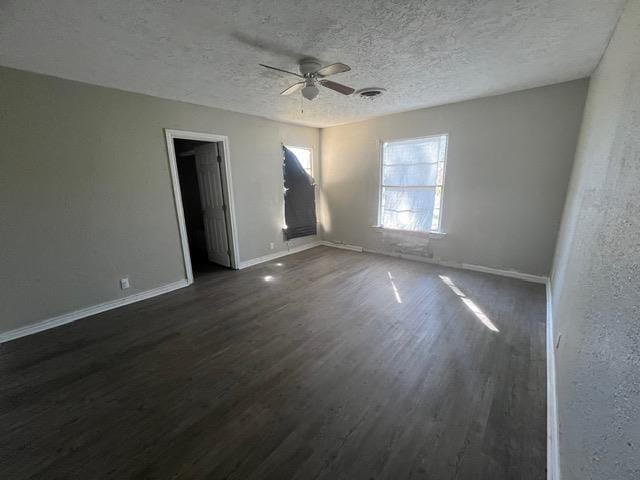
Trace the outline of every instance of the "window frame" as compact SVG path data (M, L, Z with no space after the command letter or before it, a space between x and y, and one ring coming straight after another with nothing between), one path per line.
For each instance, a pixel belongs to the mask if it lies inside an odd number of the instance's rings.
M412 234L421 234L432 235L437 237L445 235L443 228L443 224L445 205L445 195L446 175L448 156L448 152L450 137L449 133L440 133L420 137L416 137L395 139L382 139L378 141L379 166L377 220L376 228L384 230L394 231ZM384 162L384 145L392 143L414 142L445 137L446 137L443 166L442 184L441 185L442 191L440 203L440 210L438 226L437 230L430 229L428 230L412 230L386 227L382 222L383 212L382 204L383 196ZM437 183L433 188L437 188Z
M314 174L314 149L311 147L294 145L290 144L283 144L285 148L291 150L291 148L306 150L310 152L310 170L309 175L315 179Z

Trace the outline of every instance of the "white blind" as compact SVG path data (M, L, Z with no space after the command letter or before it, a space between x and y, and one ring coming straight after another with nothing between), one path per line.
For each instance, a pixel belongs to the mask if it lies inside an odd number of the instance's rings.
M388 142L383 145L382 179L379 222L385 228L416 231L440 231L445 166L447 146L447 134L422 139Z

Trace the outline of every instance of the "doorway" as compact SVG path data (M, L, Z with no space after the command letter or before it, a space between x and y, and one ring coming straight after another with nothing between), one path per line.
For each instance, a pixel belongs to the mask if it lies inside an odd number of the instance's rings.
M195 276L224 268L238 268L238 255L230 168L229 163L227 138L222 136L172 130L166 130L167 146L169 155L176 210L179 226L187 279L190 284Z

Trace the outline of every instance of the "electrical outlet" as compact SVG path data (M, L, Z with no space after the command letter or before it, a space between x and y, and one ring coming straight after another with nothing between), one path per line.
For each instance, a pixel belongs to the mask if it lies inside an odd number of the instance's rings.
M275 246L274 243L275 242L270 242L270 249L273 250Z
M127 277L120 279L120 285L122 290L128 289L130 286L129 278Z

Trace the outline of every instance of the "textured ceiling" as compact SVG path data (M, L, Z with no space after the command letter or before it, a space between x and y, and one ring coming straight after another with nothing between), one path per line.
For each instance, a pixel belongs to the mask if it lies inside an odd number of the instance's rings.
M101 85L314 126L329 126L397 112L544 85L588 76L598 63L626 0L370 0L366 1L332 0L301 1L289 0L160 0L1 0L0 5L0 64L8 66ZM352 71L331 78L357 88L376 86L388 89L385 96L372 101L342 96L325 88L313 103L306 102L301 115L299 97L279 97L279 92L297 79L262 69L258 62L295 70L298 58L311 55L326 63L340 61L351 65Z

